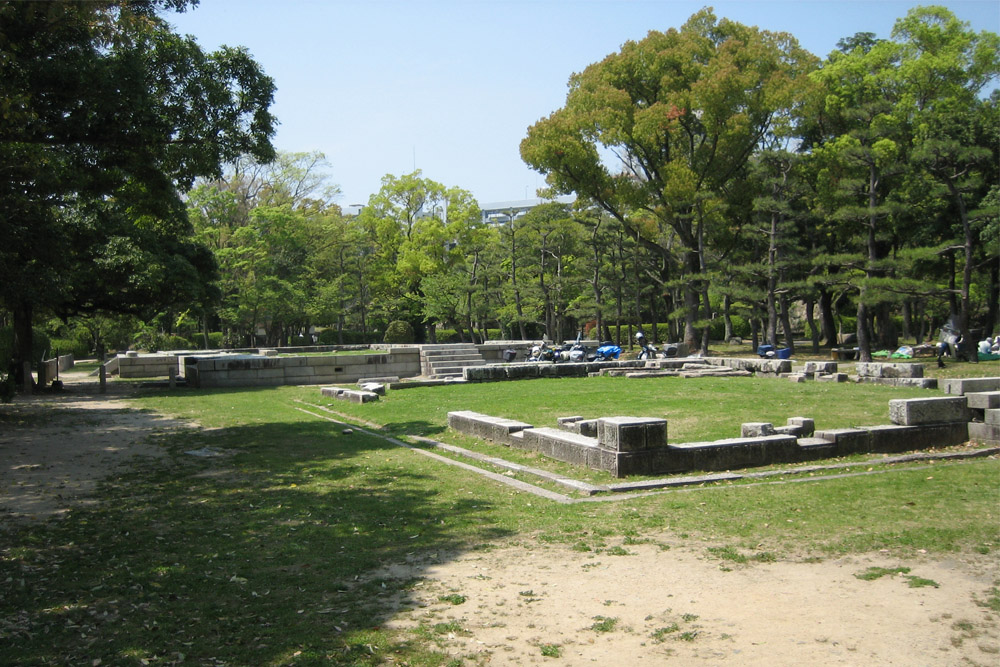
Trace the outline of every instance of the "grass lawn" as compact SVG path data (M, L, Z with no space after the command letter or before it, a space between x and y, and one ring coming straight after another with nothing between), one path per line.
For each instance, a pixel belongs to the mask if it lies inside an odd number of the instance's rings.
M516 490L357 431L353 433L297 410L303 399L320 403L318 387L155 392L132 401L134 407L193 418L204 428L161 438L172 457L108 479L97 492L102 503L76 510L65 520L0 529L0 664L373 665L377 664L454 665L421 633L387 630L385 625L416 582L382 575L384 565L405 562L434 565L463 550L488 550L499 541L556 542L582 549L605 549L639 540L704 541L800 561L882 549L903 557L925 551L932 556L994 555L1000 547L997 504L1000 463L992 459L892 468L882 473L792 484L723 485L601 503L558 504ZM338 409L397 433L442 436L448 409L471 409L548 425L561 415L667 415L672 437L687 439L732 436L742 422L813 416L820 427L886 422L888 398L929 393L860 385L793 384L782 380L592 378L451 386L391 392L385 401L364 406L338 402ZM228 453L223 458L201 459L183 453L206 446Z

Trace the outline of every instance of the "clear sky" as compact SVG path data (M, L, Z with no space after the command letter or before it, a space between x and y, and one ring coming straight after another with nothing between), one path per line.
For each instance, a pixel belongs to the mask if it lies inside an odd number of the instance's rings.
M221 44L246 47L278 85L272 110L280 122L274 142L280 151L322 151L328 160L330 179L343 191L338 203L347 210L377 192L384 174L400 175L420 168L425 178L471 191L480 203L531 198L545 180L521 161L518 148L529 126L564 105L569 76L619 49L625 41L642 39L649 31L677 28L704 6L713 6L716 15L768 30L789 32L814 55L826 57L840 39L864 31L888 38L894 22L915 5L944 4L975 30L1000 31L1000 3L996 0L911 1L905 0L762 0L703 2L671 0L203 0L197 9L166 17L180 33L194 35L203 48L213 50Z

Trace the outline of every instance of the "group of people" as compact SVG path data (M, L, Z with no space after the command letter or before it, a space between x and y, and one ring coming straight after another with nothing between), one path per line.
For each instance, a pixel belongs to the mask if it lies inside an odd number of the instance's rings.
M1000 354L1000 335L993 337L989 336L982 340L978 344L978 351L980 354L987 355L993 354L994 355Z

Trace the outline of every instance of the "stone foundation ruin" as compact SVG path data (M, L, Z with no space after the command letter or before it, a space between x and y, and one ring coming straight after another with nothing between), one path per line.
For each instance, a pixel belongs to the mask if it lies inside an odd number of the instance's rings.
M985 392L952 396L889 400L890 425L816 431L812 418L792 417L784 427L766 423L743 423L740 437L709 442L668 443L668 420L659 418L613 417L588 419L578 416L559 418L559 428L543 427L469 411L457 411L448 413L449 428L504 445L534 451L558 460L608 472L617 477L703 471L720 471L782 463L794 463L859 453L890 453L963 444L971 439L990 444L1000 444L1000 378L992 378L975 386L989 389Z

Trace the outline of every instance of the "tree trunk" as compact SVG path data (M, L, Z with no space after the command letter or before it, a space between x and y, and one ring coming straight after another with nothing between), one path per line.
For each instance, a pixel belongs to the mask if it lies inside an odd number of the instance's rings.
M695 280L699 270L699 259L696 251L686 251L685 256L685 264L686 272L684 288L684 302L685 306L684 325L684 341L692 351L700 346L695 327L700 300Z
M892 312L890 304L884 303L879 305L876 311L876 318L878 325L878 347L882 349L893 351L898 348L898 337L895 324L892 318Z
M32 359L33 335L32 329L33 307L31 302L26 300L14 302L12 310L13 320L13 342L12 357L10 361L13 365L13 370L16 386L20 387L25 386L25 382L29 380L24 374L24 361L34 365L34 360Z
M815 321L815 301L811 298L807 298L805 302L806 306L806 313L807 321L810 331L810 336L812 344L812 350L814 354L819 352L820 332Z
M725 294L723 298L723 306L724 334L725 342L728 343L733 337L733 330L730 310L731 306L731 297L729 294Z
M786 346L794 353L794 337L790 321L788 298L786 294L779 295L780 311L780 319L786 342Z
M757 317L751 313L750 319L752 352L756 353L759 347L759 325Z
M859 298L857 309L857 336L859 352L858 360L864 362L872 362L870 339L868 320L868 310L862 299L863 298ZM864 297L863 291L861 297Z
M837 337L837 328L833 310L833 300L832 295L825 287L819 287L819 300L822 335L827 346L834 347L838 344Z

